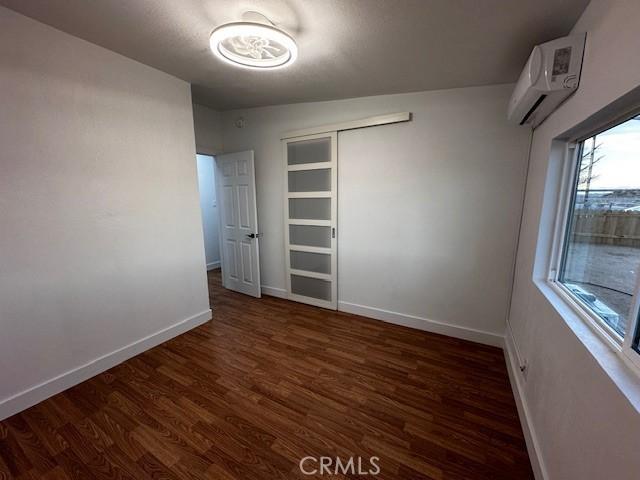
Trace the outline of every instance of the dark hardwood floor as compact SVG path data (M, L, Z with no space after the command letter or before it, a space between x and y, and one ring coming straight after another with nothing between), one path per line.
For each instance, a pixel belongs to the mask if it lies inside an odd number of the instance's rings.
M380 475L361 478L398 479L533 479L502 353L499 349L268 297L258 300L221 289L219 271L208 276L215 319L0 423L0 478L33 479L249 479L312 478L299 472L299 460L305 457L340 457L345 464L350 456L361 457L366 471L371 456L379 456ZM317 478L352 478L358 475L316 475ZM308 459L307 470L317 465Z

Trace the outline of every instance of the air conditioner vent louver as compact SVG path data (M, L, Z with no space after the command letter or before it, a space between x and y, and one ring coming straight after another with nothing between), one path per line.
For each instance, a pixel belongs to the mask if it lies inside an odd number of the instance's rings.
M542 102L546 97L546 95L541 95L528 112L520 123L520 125L524 125L535 111Z

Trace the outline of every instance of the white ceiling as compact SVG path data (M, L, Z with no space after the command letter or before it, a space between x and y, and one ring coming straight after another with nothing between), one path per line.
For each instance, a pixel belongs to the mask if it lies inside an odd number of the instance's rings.
M219 109L226 109L426 90L514 82L534 45L567 34L587 4L589 0L94 0L0 0L0 4L64 31L191 82L194 101ZM227 65L213 56L208 48L208 37L213 29L223 23L242 20L247 11L259 11L296 38L299 45L299 59L293 66L281 70L256 72Z

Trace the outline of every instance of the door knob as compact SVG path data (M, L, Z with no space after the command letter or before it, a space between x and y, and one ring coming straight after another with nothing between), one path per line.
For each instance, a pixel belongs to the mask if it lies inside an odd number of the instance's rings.
M253 239L254 238L258 238L262 236L262 233L252 233L250 234L246 234L246 237Z

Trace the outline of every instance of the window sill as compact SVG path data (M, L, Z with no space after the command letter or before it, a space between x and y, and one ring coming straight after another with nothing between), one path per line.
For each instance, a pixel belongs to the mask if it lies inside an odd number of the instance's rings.
M618 346L605 338L601 332L596 332L596 327L589 321L581 317L558 291L556 286L545 280L536 279L534 282L539 290L594 358L596 362L614 383L635 409L640 414L640 369L636 366L632 365L630 360L626 358Z

